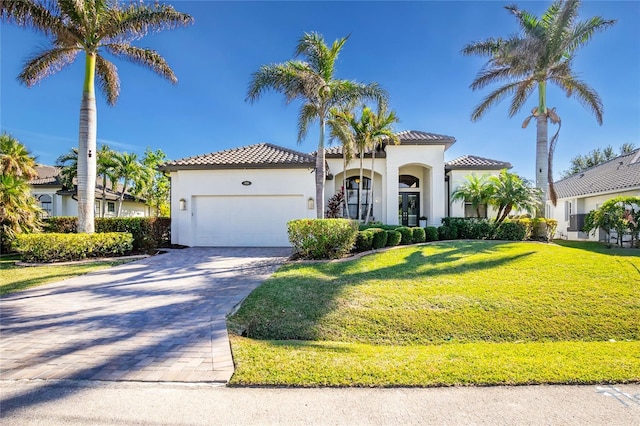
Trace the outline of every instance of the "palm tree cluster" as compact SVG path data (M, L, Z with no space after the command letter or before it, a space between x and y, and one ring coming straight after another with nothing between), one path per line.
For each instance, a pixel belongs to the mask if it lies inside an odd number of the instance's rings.
M558 87L569 97L575 98L594 114L598 123L602 125L603 109L602 101L596 91L579 78L573 69L573 61L578 50L589 42L594 34L613 25L616 21L595 17L582 21L578 21L579 0L557 0L539 18L531 13L513 6L505 7L518 21L520 33L506 38L493 38L468 44L462 50L462 54L484 56L490 58L471 85L471 90L480 90L494 83L503 84L487 95L473 111L471 117L473 121L480 119L490 108L508 96L512 96L508 114L511 118L520 111L533 92L537 89L538 103L532 110L532 115L522 124L525 128L532 117L536 119L537 127L536 152L536 186L542 191L544 203L548 197L555 205L557 197L553 186L552 163L558 132L548 141L548 121L560 125L560 118L553 108L549 108L547 102L547 85L552 84Z
M315 122L319 122L320 132L316 158L316 195L317 217L323 219L325 211L324 201L325 169L325 131L332 112L338 110L349 110L359 103L366 101L374 101L380 106L387 106L388 94L376 83L366 84L350 80L336 79L335 74L335 67L337 59L348 37L337 39L329 47L319 33L305 33L298 42L293 58L303 57L303 60L293 59L283 63L263 65L253 74L248 88L247 101L255 103L268 89L283 93L288 104L296 99L302 102L299 113L298 124L298 144L306 137L310 125Z
M451 199L455 201L461 201L470 203L477 213L477 217L481 217L480 206L492 205L496 211L495 221L499 223L503 222L513 210L519 210L534 214L540 205L541 192L538 188L532 187L529 181L505 170L501 170L498 176L490 176L484 175L479 177L474 174L466 177L465 181L451 194Z
M35 168L35 161L25 146L7 133L1 133L0 138L0 249L5 249L7 245L18 233L31 232L38 229L40 225L41 211L35 199L31 194L29 180L34 179L37 175Z
M85 72L80 113L80 127L77 157L78 207L78 232L94 233L94 206L97 163L96 159L97 115L95 95L95 79L109 105L114 105L119 97L120 83L116 66L104 57L104 52L147 68L173 83L177 82L176 76L163 57L154 50L136 47L130 44L151 32L191 25L193 18L189 15L175 11L171 6L159 3L148 5L143 2L122 2L113 0L0 0L0 17L3 21L32 29L47 36L52 46L39 52L26 62L18 79L30 87L74 62L80 52L85 54Z
M108 145L102 145L97 152L97 177L99 177L102 196L100 216L104 217L106 213L106 200L109 187L118 195L118 206L116 212L117 217L121 216L124 197L128 193L144 200L154 207L157 216L168 214L169 198L169 181L167 175L157 171L157 166L166 161L166 156L162 150L153 151L147 147L144 157L139 161L137 154L133 153L113 151ZM76 185L78 172L78 152L77 148L72 148L69 152L58 157L56 163L61 169L61 178L63 186L68 189L74 189Z

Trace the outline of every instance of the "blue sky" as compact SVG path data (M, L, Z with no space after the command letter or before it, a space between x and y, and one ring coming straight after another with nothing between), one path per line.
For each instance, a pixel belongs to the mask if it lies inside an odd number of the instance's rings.
M511 3L539 15L551 4L547 1L523 2L482 1L346 2L274 2L172 1L174 7L195 17L194 26L147 36L135 45L156 49L171 65L180 81L174 86L146 69L114 59L120 73L121 95L115 107L109 107L98 93L98 144L107 143L114 149L142 154L146 147L163 150L171 160L265 141L309 153L317 147L317 132L313 130L302 144L296 142L298 104L286 105L281 94L270 92L253 105L244 101L251 75L260 65L290 60L297 41L304 32L321 32L327 42L351 34L337 63L337 78L379 83L391 96L390 106L401 118L395 130L419 130L454 136L458 141L445 153L446 161L468 153L513 163L514 171L530 179L534 179L535 123L523 130L520 125L537 102L533 96L524 111L509 120L506 99L477 122L470 122L470 113L488 91L472 92L468 86L486 60L459 54L466 43L494 36L504 36L517 32L516 20L502 7ZM580 9L582 19L597 15L618 21L615 26L597 36L577 54L573 68L601 95L605 110L603 126L577 100L569 99L553 87L548 94L549 106L556 106L563 123L555 161L555 175L568 168L571 157L610 144L616 149L625 142L640 143L640 1L585 1ZM79 110L83 76L83 56L72 65L30 89L18 83L17 76L25 59L41 46L47 46L47 39L30 31L2 24L0 47L0 128L12 134L28 147L41 163L50 164L60 155L77 146Z

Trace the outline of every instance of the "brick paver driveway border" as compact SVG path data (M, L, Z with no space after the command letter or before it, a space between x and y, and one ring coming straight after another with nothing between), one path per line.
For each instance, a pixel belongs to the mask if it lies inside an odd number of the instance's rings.
M289 248L188 248L167 253L82 276L8 295L0 299L0 380L25 379L52 379L189 382L228 382L234 370L226 327L226 315L281 264L291 252Z

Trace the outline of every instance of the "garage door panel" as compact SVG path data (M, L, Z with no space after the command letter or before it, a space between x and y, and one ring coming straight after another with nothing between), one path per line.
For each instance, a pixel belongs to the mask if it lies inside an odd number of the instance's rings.
M259 196L202 196L194 197L194 213L192 223L193 240L196 246L289 246L287 234L287 221L305 217L305 204L303 195L261 195Z

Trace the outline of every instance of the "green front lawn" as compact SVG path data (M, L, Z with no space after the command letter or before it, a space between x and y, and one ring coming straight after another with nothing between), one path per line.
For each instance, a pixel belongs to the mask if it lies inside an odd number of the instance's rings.
M571 243L554 244L459 241L396 249L346 262L286 265L253 293L229 322L230 330L249 337L232 336L232 345L237 369L231 383L245 385L414 386L472 384L580 383L639 381L640 376L640 257L635 250L608 249L599 245Z
M0 295L2 295L44 284L58 281L121 264L126 262L125 260L103 261L70 265L58 265L36 266L24 267L16 266L15 263L19 260L19 256L7 256L3 255L0 259Z

